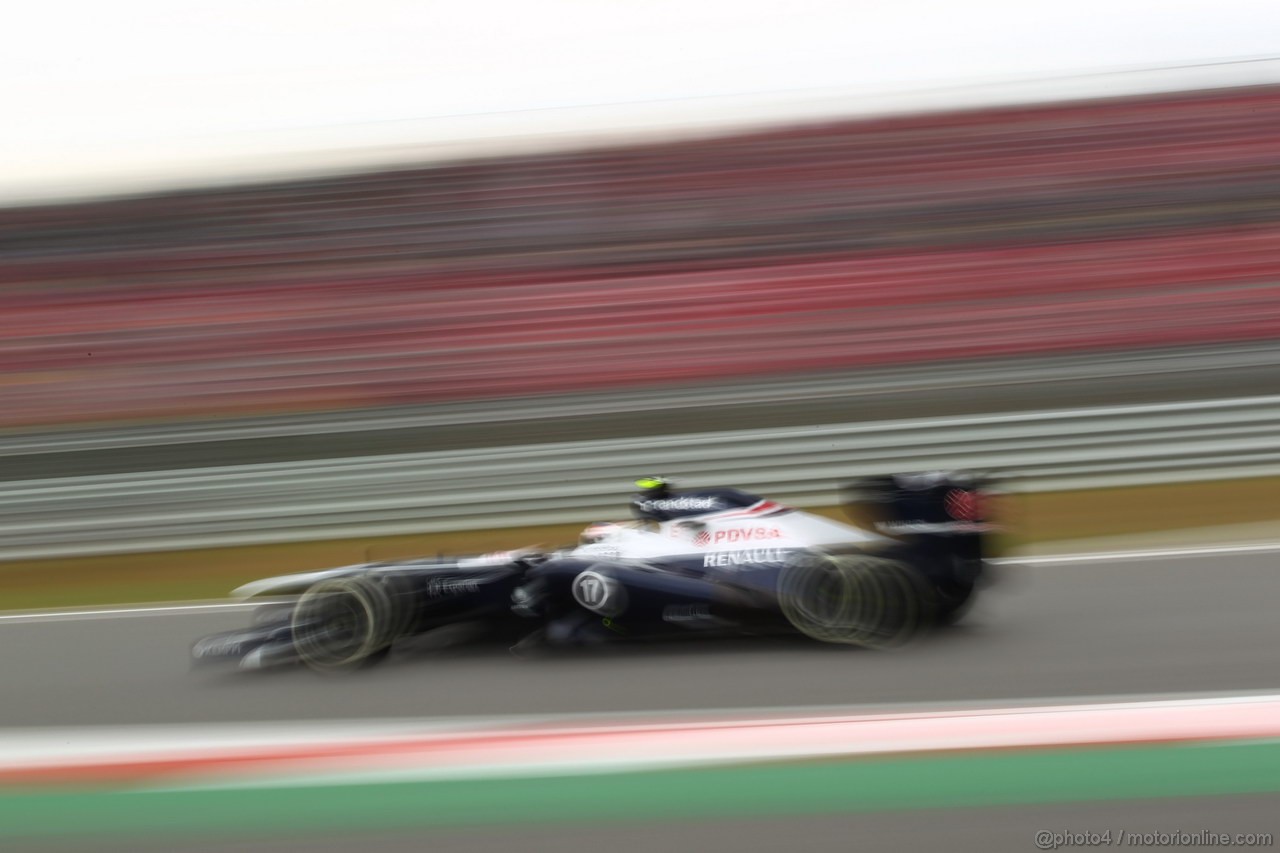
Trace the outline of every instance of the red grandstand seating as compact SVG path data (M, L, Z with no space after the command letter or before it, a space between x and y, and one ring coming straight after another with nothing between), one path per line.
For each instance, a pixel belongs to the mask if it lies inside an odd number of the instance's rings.
M982 357L1268 339L1280 334L1280 88L841 123L735 137L78 205L0 211L0 425L379 405Z

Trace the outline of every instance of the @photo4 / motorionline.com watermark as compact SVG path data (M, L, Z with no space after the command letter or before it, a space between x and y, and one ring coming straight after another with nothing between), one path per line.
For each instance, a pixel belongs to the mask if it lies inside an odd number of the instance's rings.
M1131 831L1120 829L1108 829L1097 831L1070 831L1038 830L1035 835L1035 847L1040 850L1056 850L1078 847L1274 847L1274 833L1222 832L1211 830L1181 831Z

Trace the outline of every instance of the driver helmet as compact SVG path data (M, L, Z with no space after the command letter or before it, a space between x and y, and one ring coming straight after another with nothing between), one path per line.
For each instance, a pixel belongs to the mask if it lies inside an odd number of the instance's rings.
M672 482L666 478L661 476L647 476L636 479L635 484L645 499L662 499L670 497Z

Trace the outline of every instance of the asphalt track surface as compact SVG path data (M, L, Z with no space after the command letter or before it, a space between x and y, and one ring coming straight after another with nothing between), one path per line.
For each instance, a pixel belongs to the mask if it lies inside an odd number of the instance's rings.
M1280 619L1280 557L1275 551L1009 567L965 621L905 649L873 652L796 640L694 642L595 650L523 660L494 645L401 650L379 669L328 678L299 669L249 674L190 667L188 644L203 634L246 624L247 611L179 613L49 621L0 620L0 668L5 680L0 727L473 716L932 703L998 704L1005 701L1199 692L1273 691L1280 687Z
M7 727L680 710L818 705L889 706L923 702L988 706L1049 699L1081 700L1138 694L1274 691L1280 682L1277 551L1070 563L1011 568L963 624L906 649L883 653L778 641L671 645L519 660L500 648L482 647L399 654L381 668L349 676L323 677L300 671L242 674L190 669L186 646L199 634L244 624L246 611L193 612L48 621L0 620L0 667L6 682L0 725ZM531 853L585 849L733 851L888 849L970 851L1035 851L1037 832L1280 832L1274 794L897 811L867 814L560 824L346 833L337 831L227 837L68 838L29 843L27 850L235 851L479 851L507 849Z

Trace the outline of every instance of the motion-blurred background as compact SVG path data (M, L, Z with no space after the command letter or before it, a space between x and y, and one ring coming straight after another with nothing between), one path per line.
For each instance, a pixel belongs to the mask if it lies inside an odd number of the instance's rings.
M862 474L954 465L996 471L1017 495L1015 544L1025 548L1258 541L1272 537L1280 446L1280 18L1271 2L835 3L472 4L235 2L197 8L132 0L110 4L45 4L20 11L0 68L6 129L0 150L0 608L209 597L259 574L384 556L527 543L620 511L632 475L662 472L689 486L738 485L810 507L832 507L840 481Z
M652 5L638 22L580 3L562 3L555 16L507 3L446 13L388 1L358 13L284 2L197 12L139 0L108 10L83 9L69 22L53 6L22 13L33 37L5 57L10 125L3 175L4 388L3 425L9 428L344 409L767 378L818 370L853 375L870 367L1265 341L1274 335L1277 93L1267 4L1242 2L1156 14L1159 5L1090 3L1067 11L988 1L964 9L916 0L893 10L845 3Z
M506 157L261 185L199 189L121 200L11 208L4 213L6 427L352 409L571 392L616 391L884 367L1109 351L1118 358L1147 349L1266 342L1280 329L1273 275L1280 255L1279 87L1258 87L817 123L687 141Z
M831 505L841 478L927 466L993 470L1037 502L1020 521L1031 541L1261 521L1275 464L1280 200L1280 61L1268 56L1270 7L1089 3L1071 10L994 2L959 9L948 3L650 6L638 22L590 4L561 3L555 16L514 4L426 10L391 2L361 12L288 3L190 12L137 0L112 11L83 8L71 24L46 7L23 12L34 36L59 35L59 52L23 43L6 59L13 127L0 184L2 339L0 554L12 561L344 539L366 557L471 543L380 538L580 522L612 513L635 471L657 470L692 486L731 481L809 506ZM1115 497L1116 511L1070 491L1162 486L1164 497ZM1169 489L1188 481L1217 483L1197 501Z

